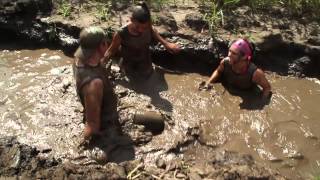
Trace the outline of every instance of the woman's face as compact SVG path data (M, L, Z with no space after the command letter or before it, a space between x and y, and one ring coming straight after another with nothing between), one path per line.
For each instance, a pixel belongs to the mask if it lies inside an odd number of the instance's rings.
M133 29L137 35L139 35L146 31L146 30L150 28L150 22L142 23L141 23L137 21L132 19L131 22L132 20L133 27L132 25Z
M234 65L240 62L240 61L245 57L241 56L241 54L240 50L232 46L229 49L228 56L230 59L231 66L232 65Z

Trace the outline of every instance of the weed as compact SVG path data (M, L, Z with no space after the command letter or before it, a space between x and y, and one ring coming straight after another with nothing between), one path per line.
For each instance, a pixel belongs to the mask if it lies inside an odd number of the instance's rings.
M97 10L96 14L94 15L101 21L107 21L111 16L111 10L110 12L111 7L111 3L110 1L104 4L102 3L98 3Z
M152 23L156 25L160 25L160 21L159 16L151 14L153 15L151 15Z
M60 14L64 17L69 17L71 14L72 7L70 3L68 2L66 1L68 0L60 0L59 7L58 5L58 10L57 10L59 14Z
M209 12L205 13L204 18L204 19L207 23L209 28L209 32L213 38L216 34L216 31L219 26L224 25L224 10L226 10L231 7L232 7L240 1L241 0L227 0L219 1L207 2L204 0L200 3L203 3L204 6L207 3L209 3L210 8Z
M209 33L213 36L217 35L216 34L216 29L217 29L220 22L223 22L223 11L218 9L218 5L215 3L213 3L211 7L210 12L206 13L205 12L204 19L208 24L209 29Z

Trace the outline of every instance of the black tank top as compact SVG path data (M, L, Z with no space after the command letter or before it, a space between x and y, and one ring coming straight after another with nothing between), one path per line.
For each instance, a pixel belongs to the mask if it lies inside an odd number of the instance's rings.
M82 104L84 108L84 112L86 110L82 89L85 85L95 79L101 79L103 83L103 98L101 110L102 125L102 129L103 129L109 125L105 125L107 124L113 124L118 125L117 104L117 98L116 94L115 94L111 83L107 76L107 69L99 64L97 66L93 66L85 65L78 67L74 62L73 66L73 69L74 75L76 82L76 90Z
M122 65L128 73L134 72L136 73L140 73L149 72L152 67L151 53L149 47L152 41L152 30L150 29L147 30L140 35L136 36L129 33L128 26L123 26L118 32L121 38L121 45L120 52L123 59Z
M243 74L238 74L233 71L230 63L230 59L228 57L224 59L223 58L224 63L223 80L229 86L241 89L248 89L252 88L255 84L252 80L253 75L257 68L254 64L250 62L247 71Z

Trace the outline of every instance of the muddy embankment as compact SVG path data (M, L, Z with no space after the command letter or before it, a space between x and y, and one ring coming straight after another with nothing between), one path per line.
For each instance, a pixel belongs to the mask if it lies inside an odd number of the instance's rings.
M47 117L47 124L42 122L35 123L38 129L29 134L17 133L21 137L6 136L3 132L0 141L0 176L5 177L59 179L65 178L102 179L124 179L129 178L148 179L167 179L171 178L190 179L286 179L276 171L257 165L251 156L216 149L216 145L202 137L201 127L196 115L186 109L185 113L180 114L171 109L172 104L152 90L163 87L153 86L144 96L122 84L123 80L116 66L112 67L113 73L112 78L116 85L116 92L120 100L119 106L120 120L125 136L117 140L124 146L114 153L112 161L108 163L99 161L99 150L94 151L79 150L76 145L79 139L77 135L81 133L81 105L73 103L76 99L70 66L70 59L69 62L56 68L59 75L32 90L37 93L29 94L30 100L43 101L41 107L35 107L36 111ZM299 21L286 18L283 9L273 9L268 12L263 12L259 15L252 15L246 6L235 10L234 14L218 32L218 38L211 40L205 28L206 24L196 11L193 3L181 9L172 7L161 12L155 12L159 17L159 22L165 24L156 26L160 33L171 41L179 43L182 48L181 53L173 56L165 51L162 46L157 45L152 49L154 62L163 68L162 70L174 74L180 74L197 73L203 75L209 75L218 64L221 57L226 56L228 42L241 34L249 32L256 43L257 49L255 63L268 72L287 76L291 75L299 77L318 77L320 68L320 49L319 24L311 22L306 18ZM56 49L61 49L70 56L77 46L77 37L82 26L98 23L91 20L91 16L83 13L82 20L76 13L65 19L56 14L55 4L50 1L22 0L0 2L0 25L1 41L9 44L15 41L20 45L12 45L10 49L17 50L32 47L48 47ZM167 118L165 130L161 135L153 136L151 132L140 126L132 124L132 112L146 109L159 112ZM52 126L53 127L45 137L50 137L45 144L46 138L36 139L42 127ZM117 5L115 9L125 17L126 6ZM1 116L19 120L21 115L8 112L9 116ZM118 16L114 15L114 29L122 24L119 20ZM5 105L11 97L1 96L1 105ZM197 157L207 157L202 160L203 167L196 162ZM46 53L41 54L39 60L45 64ZM64 139L61 129L67 134L68 140ZM197 105L201 106L202 99L198 99ZM63 110L63 103L70 105ZM202 149L193 154L193 149ZM168 97L180 103L179 99ZM44 108L43 104L48 104L49 108ZM103 144L97 148L104 149ZM8 134L13 135L11 131L7 130ZM74 1L76 10L78 4ZM30 67L37 68L31 63ZM16 66L24 62L19 61ZM23 143L16 140L23 139ZM62 112L53 112L58 109ZM22 127L19 132L24 132ZM202 150L206 155L201 155ZM103 28L107 26L102 23Z

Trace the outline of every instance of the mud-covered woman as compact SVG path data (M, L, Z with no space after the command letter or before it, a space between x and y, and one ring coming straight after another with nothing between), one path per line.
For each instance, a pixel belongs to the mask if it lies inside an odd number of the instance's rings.
M159 42L171 53L179 53L180 48L177 44L168 42L162 37L159 34L155 28L153 28L152 24L150 11L145 3L140 4L132 8L132 14L130 18L130 22L126 25L120 28L114 35L110 46L108 50L106 51L104 61L105 63L109 61L112 56L119 53L122 59L119 64L122 71L128 77L139 77L148 78L152 74L154 69L152 64L151 53L149 48L154 40Z
M117 98L115 94L111 83L107 77L107 70L101 63L101 59L109 46L110 41L107 41L106 34L102 28L98 27L87 27L82 30L80 34L80 45L74 55L74 62L73 67L76 84L77 93L84 108L84 119L85 123L84 136L84 140L88 140L95 136L99 136L103 134L104 130L112 128L120 130L117 111Z
M257 85L262 88L261 95L263 101L269 100L271 95L271 88L270 84L266 78L264 73L261 69L257 68L255 64L252 61L254 49L253 45L246 39L238 39L231 44L229 48L228 57L224 58L220 63L220 64L207 81L200 84L200 88L207 89L212 88L212 83L216 82L221 78L224 83L229 87L241 90L247 90L251 89Z

